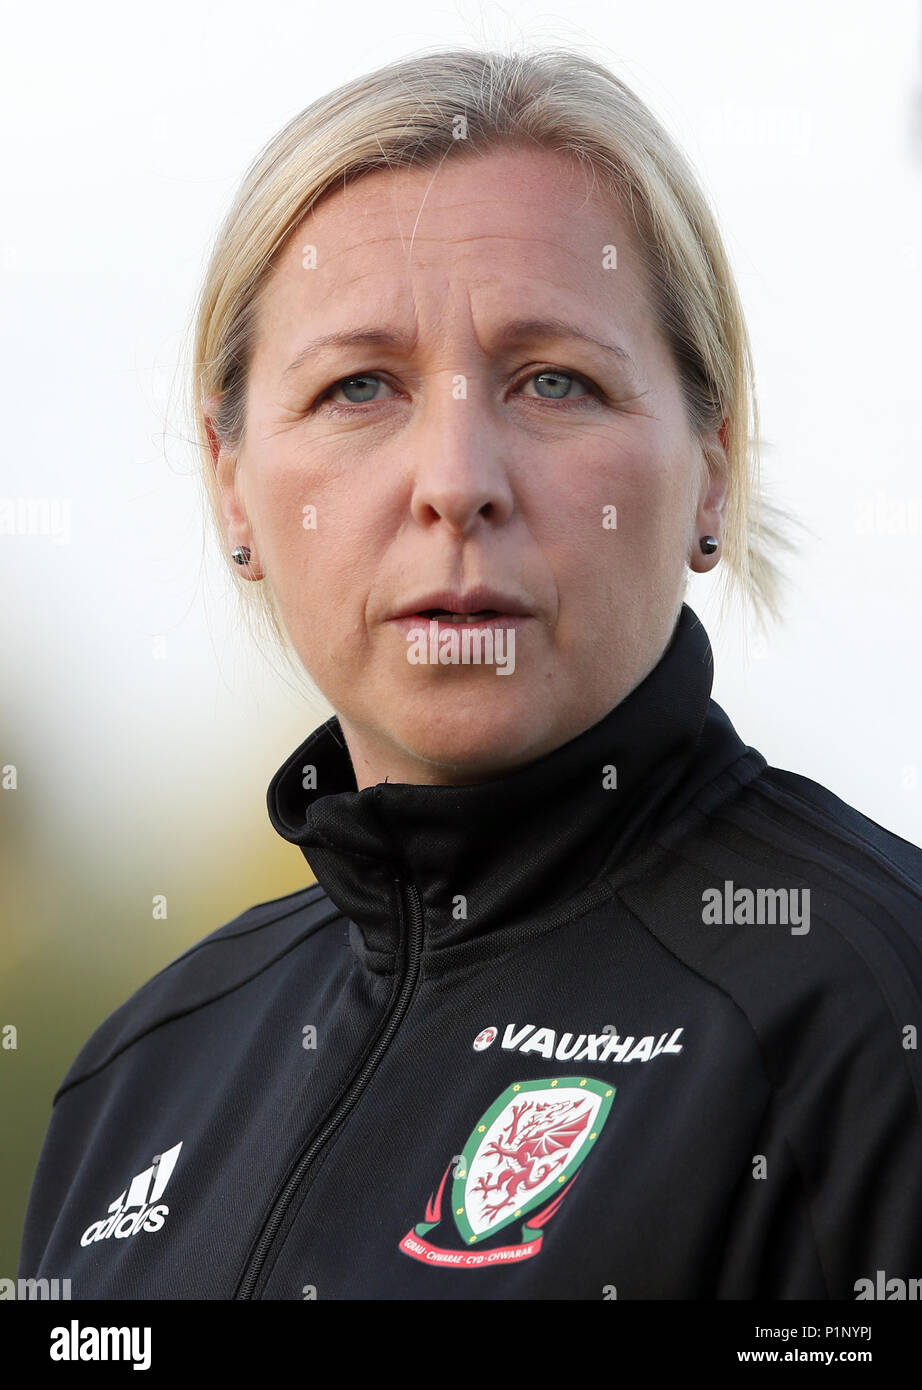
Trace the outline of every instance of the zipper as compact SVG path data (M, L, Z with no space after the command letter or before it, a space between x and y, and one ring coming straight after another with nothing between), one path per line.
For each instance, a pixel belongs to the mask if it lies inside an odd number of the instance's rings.
M358 1075L336 1103L291 1172L267 1220L259 1240L238 1287L235 1300L251 1299L269 1251L295 1196L305 1177L331 1135L353 1108L383 1057L408 1009L419 976L423 929L423 915L418 891L415 885L395 877L405 920L409 924L406 936L405 973L395 1005L384 1030L378 1037Z

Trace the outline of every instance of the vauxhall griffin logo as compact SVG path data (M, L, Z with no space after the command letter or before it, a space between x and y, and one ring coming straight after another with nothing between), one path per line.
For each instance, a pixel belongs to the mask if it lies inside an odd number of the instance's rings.
M141 1230L152 1232L160 1230L170 1209L159 1201L165 1191L182 1147L181 1141L172 1148L154 1158L151 1165L133 1178L129 1187L108 1206L110 1217L92 1223L83 1234L80 1242L82 1246L113 1237L121 1239L137 1234Z

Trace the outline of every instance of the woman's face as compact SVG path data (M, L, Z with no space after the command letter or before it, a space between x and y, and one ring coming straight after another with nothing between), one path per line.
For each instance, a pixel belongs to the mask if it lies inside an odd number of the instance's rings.
M326 197L289 238L266 287L248 386L246 434L240 451L215 458L229 546L251 546L251 571L269 578L281 617L305 668L340 717L360 788L380 781L468 783L495 776L557 747L599 720L646 676L666 649L682 599L686 565L704 571L716 561L699 553L699 535L719 535L724 492L721 444L713 478L686 420L676 369L655 325L640 261L621 208L599 195L587 200L585 176L566 157L542 150L509 146L483 157L451 158L438 170L378 171ZM463 662L463 626L400 621L394 615L449 605L425 602L447 590L466 598L480 586L497 592L497 601L476 606L520 614L492 622L493 660ZM309 350L318 338L361 332L381 337ZM430 661L451 640L454 632L458 660ZM410 625L427 633L411 662Z

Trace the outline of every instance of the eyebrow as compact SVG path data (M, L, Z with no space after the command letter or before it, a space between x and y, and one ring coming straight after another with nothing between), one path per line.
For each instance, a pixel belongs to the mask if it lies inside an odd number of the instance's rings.
M520 342L537 338L559 340L569 338L583 341L614 356L636 370L635 363L625 349L616 344L609 344L592 336L579 326L555 317L517 319L506 323L496 336L497 345L506 348ZM328 348L358 346L390 347L407 350L411 344L401 335L383 327L369 326L350 330L343 330L324 335L305 346L284 371L284 376L298 369L308 360Z

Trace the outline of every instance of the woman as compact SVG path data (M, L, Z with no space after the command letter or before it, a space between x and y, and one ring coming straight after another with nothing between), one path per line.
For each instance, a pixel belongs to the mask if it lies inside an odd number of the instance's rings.
M684 159L642 102L600 65L568 52L519 57L450 51L394 63L313 103L271 141L252 166L216 242L197 310L194 395L214 519L250 598L336 710L272 778L267 805L276 830L304 852L318 883L246 911L166 967L96 1030L61 1085L33 1187L22 1246L22 1274L71 1277L73 1298L409 1299L876 1298L879 1283L922 1276L922 1076L914 1037L920 1021L922 853L806 778L768 766L713 701L709 638L683 598L688 573L723 565L761 612L777 611L776 531L759 522L755 407L745 323L717 226Z

